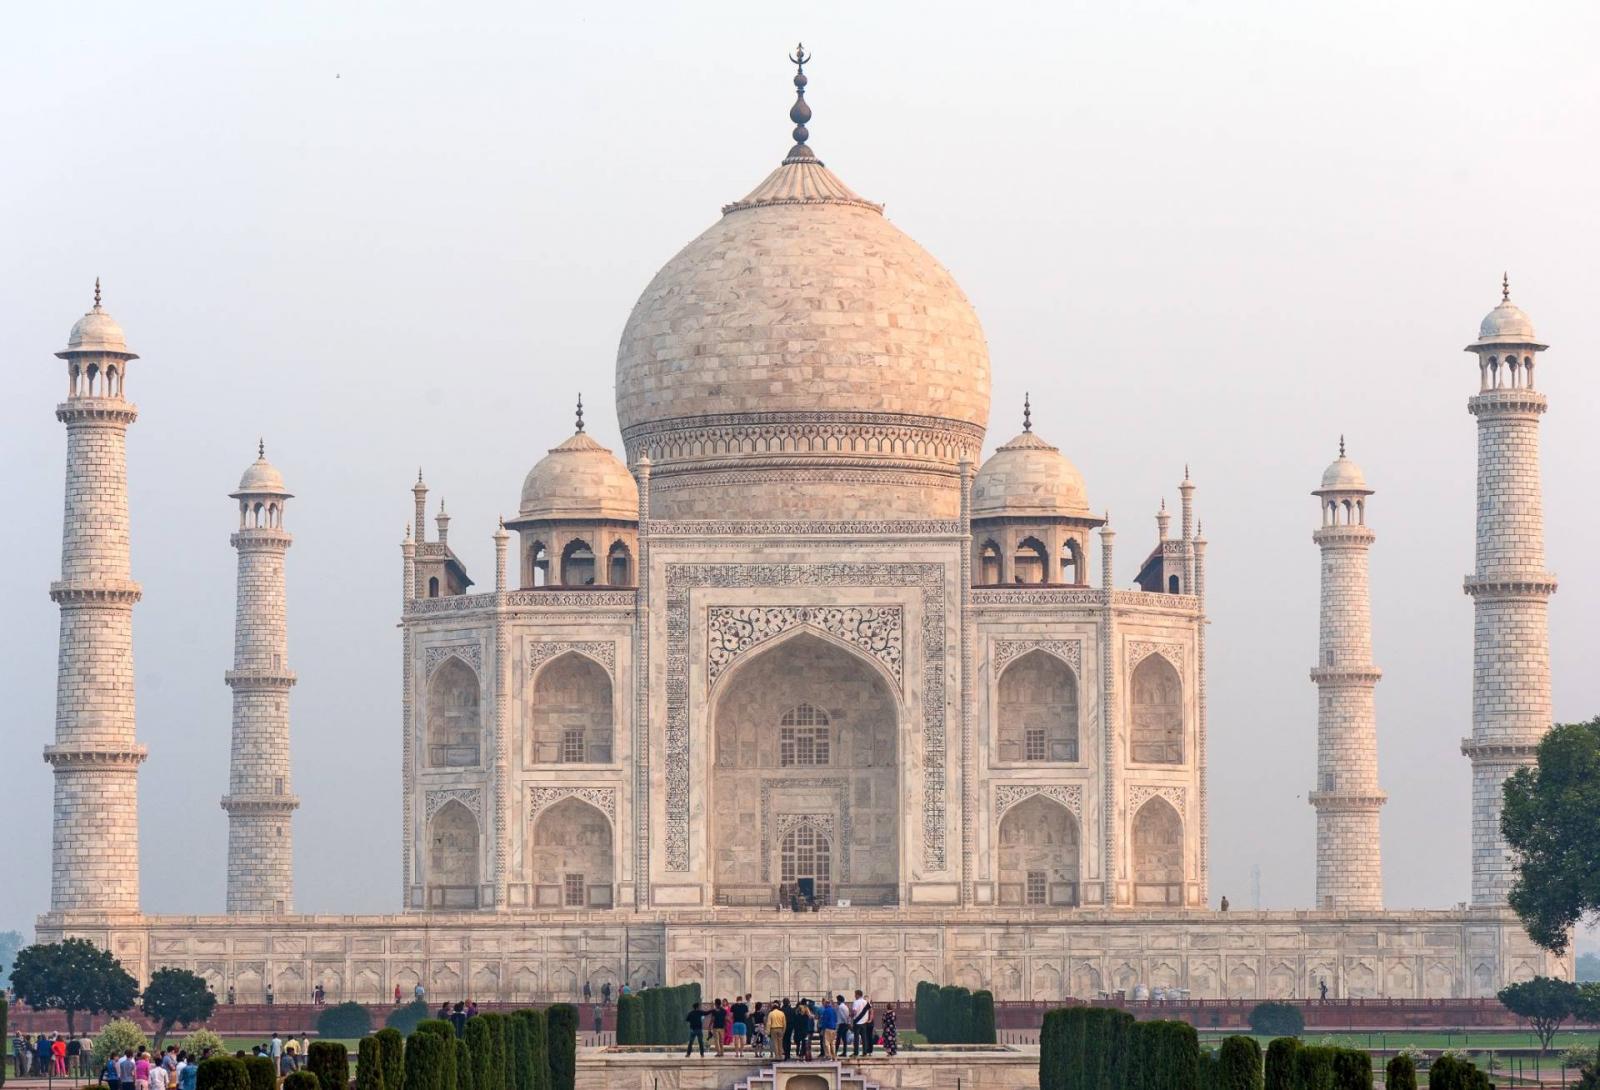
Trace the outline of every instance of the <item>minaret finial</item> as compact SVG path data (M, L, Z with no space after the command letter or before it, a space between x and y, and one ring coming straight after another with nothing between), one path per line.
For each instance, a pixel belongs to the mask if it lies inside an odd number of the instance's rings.
M799 43L794 54L789 56L789 60L796 65L797 70L793 81L797 96L789 115L795 126L792 134L795 144L784 161L800 159L815 159L814 153L806 145L809 135L806 124L812 118L812 113L804 98L805 91L808 81L802 67L812 59Z
M1024 406L1024 432L1031 432L1031 395L1025 391Z
M580 392L577 399L576 416L576 431L581 434L584 430L583 407L582 397Z
M101 285L100 278L97 276L95 280L94 295L94 307L98 310L101 306Z
M1508 271L1503 271L1502 286L1502 302L1509 302L1509 278Z
M258 438L258 459L264 459L264 437Z
M1345 436L1341 434L1339 442L1339 454L1340 458L1344 458L1346 455L1346 447Z

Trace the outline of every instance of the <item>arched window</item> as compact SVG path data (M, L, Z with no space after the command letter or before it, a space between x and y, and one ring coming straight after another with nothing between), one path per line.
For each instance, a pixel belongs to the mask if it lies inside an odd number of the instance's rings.
M549 584L550 566L548 551L543 542L535 541L528 546L526 553L527 557L524 586L529 587L543 587Z
M1134 903L1141 904L1181 905L1183 874L1183 833L1181 819L1170 803L1159 797L1153 797L1142 805L1134 817L1132 842L1134 886Z
M480 763L481 734L479 681L475 672L459 657L451 656L437 668L428 683L426 713L426 744L427 764L432 767L473 767Z
M1000 903L1011 905L1076 905L1078 900L1079 860L1079 837L1077 821L1064 805L1041 795L1035 795L1007 809L1001 820L998 832L998 874Z
M1076 539L1069 539L1066 543L1061 561L1062 575L1062 582L1074 585L1082 585L1086 579L1082 546Z
M1042 543L1035 538L1029 537L1019 542L1013 558L1013 574L1015 583L1023 584L1048 583L1049 565L1048 551Z
M617 541L611 547L608 554L607 583L612 586L624 587L632 584L631 555L625 542Z
M780 883L785 891L805 902L808 894L818 905L832 902L833 879L832 862L832 844L829 837L809 822L802 822L789 831L782 840L780 852Z
M439 595L439 579L435 576L428 579L428 598L437 598Z
M1043 650L1034 650L1022 656L1007 666L1001 675L998 686L997 757L1002 762L1045 761L1069 762L1078 760L1078 704L1077 681L1070 667L1060 659Z
M1174 574L1168 576L1168 593L1173 594L1180 594L1180 581L1178 575Z
M532 760L537 763L610 763L613 753L613 686L609 675L604 668L592 659L575 652L567 652L544 665L537 674L533 688L532 725Z
M587 542L577 539L567 544L562 553L561 568L561 581L563 586L580 586L593 585L595 581L595 555L591 547Z
M784 714L780 721L779 767L810 766L825 766L832 763L832 751L829 718L825 712L807 703L802 703Z
M991 541L985 541L981 549L980 558L980 571L979 584L984 585L992 585L999 584L1002 578L1001 553L998 545Z
M1177 671L1161 654L1148 654L1137 666L1132 675L1132 719L1130 735L1131 760L1140 763L1182 763L1184 759L1184 725L1182 685Z
M477 821L470 811L458 801L452 800L438 810L428 824L428 906L437 909L477 907L479 874L479 831Z
M539 814L532 831L528 869L534 888L536 905L552 907L609 907L613 902L613 859L611 823L599 809L578 798L569 797L552 805Z

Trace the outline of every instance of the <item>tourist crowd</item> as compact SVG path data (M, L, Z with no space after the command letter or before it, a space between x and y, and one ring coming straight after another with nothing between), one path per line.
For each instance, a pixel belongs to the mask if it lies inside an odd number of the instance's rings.
M877 1031L877 1016L872 1002L858 989L850 1001L842 994L814 1001L804 997L792 1003L788 997L774 1003L752 1002L751 995L738 996L731 1002L717 997L708 1008L697 1002L684 1016L689 1031L685 1057L691 1056L697 1044L702 1057L706 1055L708 1038L715 1055L724 1056L730 1047L735 1057L743 1057L746 1046L757 1056L769 1055L787 1061L835 1060L848 1057L872 1056L880 1044L885 1054L893 1057L899 1051L895 1009L889 1003L882 1012L881 1035Z

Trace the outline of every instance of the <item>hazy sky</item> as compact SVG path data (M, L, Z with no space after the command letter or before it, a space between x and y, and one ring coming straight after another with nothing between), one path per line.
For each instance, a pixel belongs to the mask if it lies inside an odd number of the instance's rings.
M65 384L59 350L98 276L136 352L126 388L142 414L130 433L139 715L144 906L160 913L222 910L234 567L232 490L260 435L293 491L289 564L298 906L313 913L399 907L399 547L418 463L453 515L452 540L481 584L490 583L494 516L513 513L526 469L569 432L574 394L585 392L591 432L619 449L611 401L616 343L630 307L655 270L770 171L787 148L794 40L811 47L812 145L834 170L951 268L983 318L995 370L991 447L1018 431L1023 390L1032 390L1036 428L1071 456L1118 527L1120 585L1152 542L1156 506L1191 462L1210 547L1211 893L1248 908L1251 865L1259 864L1266 907L1308 906L1313 890L1314 663L1317 622L1316 484L1343 431L1374 487L1372 556L1386 887L1391 906L1450 906L1467 897L1471 606L1460 585L1472 565L1475 359L1461 351L1497 298L1502 269L1550 347L1538 371L1552 406L1543 428L1549 562L1562 581L1551 611L1555 709L1561 721L1600 713L1593 618L1600 603L1593 437L1600 429L1595 117L1600 116L1600 6L1449 1L1438 3L661 4L10 4L0 51L1 358L11 386L0 405L6 522L0 681L7 693L0 926L26 927L47 906L53 713L64 434L52 411Z

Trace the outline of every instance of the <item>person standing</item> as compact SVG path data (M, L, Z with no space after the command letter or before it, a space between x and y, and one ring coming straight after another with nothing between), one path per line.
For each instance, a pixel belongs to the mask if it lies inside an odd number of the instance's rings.
M280 1077L284 1076L283 1063L283 1042L277 1031L273 1031L268 1047L267 1055L272 1061L275 1073Z
M66 1041L58 1035L52 1035L52 1039L50 1051L51 1057L51 1069L55 1075L64 1077L68 1074L67 1063L68 1048Z
M396 1008L401 1004L402 998L402 992L400 984L396 983L393 992L393 1004Z
M13 1031L11 1042L11 1049L14 1067L14 1077L19 1078L23 1077L25 1073L24 1052L26 1045L25 1039L20 1031Z
M700 1003L696 1002L685 1017L688 1027L688 1042L686 1047L685 1058L689 1058L693 1052L694 1046L698 1041L701 1058L705 1057L704 1024L705 1013L702 1011Z
M853 1056L871 1056L874 1042L873 1037L873 1010L870 1002L858 988L851 1006L851 1026L855 1049Z
M37 1035L34 1050L34 1073L36 1077L46 1077L51 1072L53 1061L51 1048L52 1042L43 1032Z
M789 1047L790 1041L786 1013L782 1005L775 1005L769 1010L766 1021L766 1032L773 1057L776 1061L781 1046L784 1061L789 1059ZM786 999L783 1006L787 1006Z
M265 991L265 1003L270 1006L274 1005L275 999L273 985L268 981Z
M420 981L414 986L413 993L414 1001L425 1001L425 988Z
M230 1006L235 1005L236 1001L236 993L234 985L230 984L227 990L226 997L226 1004Z
M721 998L716 998L710 1014L710 1019L713 1038L714 1054L719 1058L724 1055L725 1037L728 1026L728 1011Z
M135 1082L136 1061L132 1050L127 1049L118 1064L118 1085L121 1090L134 1090Z
M141 1050L136 1059L134 1069L134 1084L135 1090L149 1090L149 1085L151 1065L148 1053Z
M842 1057L848 1054L853 1035L850 1024L851 1016L850 1006L842 994L837 994L835 1006L836 1010L836 1056Z
M821 1057L826 1060L834 1060L837 1035L838 1015L836 1006L824 996L818 1014L821 1037Z
M750 1011L746 996L736 996L735 1000L730 1009L730 1016L732 1023L732 1041L736 1058L742 1058L743 1052L748 1035L748 1027Z
M291 1073L299 1069L298 1045L296 1038L292 1035L284 1042L283 1049L284 1067Z
M119 1057L113 1053L107 1060L101 1072L100 1077L105 1084L108 1090L120 1090L120 1078L118 1070Z
M609 1006L611 999L611 984L608 980L602 983L601 993L603 1004Z
M794 1018L796 1025L796 1039L798 1047L799 1059L804 1062L812 1061L811 1040L815 1027L810 1001L802 999L794 1010Z
M887 1004L882 1018L883 1032L882 1036L885 1053L891 1057L897 1055L898 1048L897 1035L897 1019L893 1004Z
M199 1062L198 1058L191 1058L191 1061L180 1070L178 1080L178 1090L197 1090L197 1078Z
M168 1090L170 1081L170 1072L164 1063L157 1063L152 1065L150 1072L149 1090Z
M92 1078L95 1073L93 1068L94 1050L94 1041L86 1030L79 1043L79 1054L83 1077Z
M582 999L585 1004L592 1003L592 991L590 981L585 979L582 989Z

